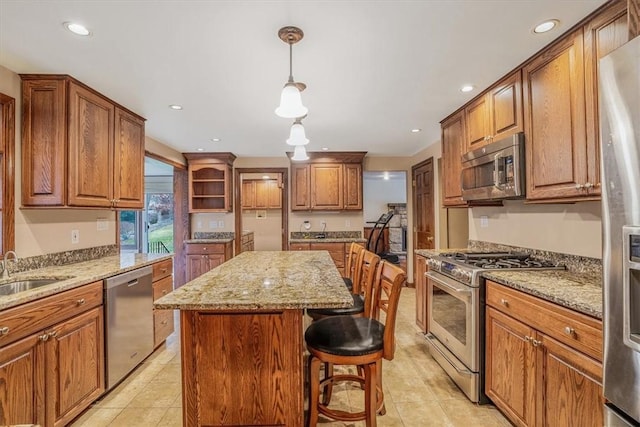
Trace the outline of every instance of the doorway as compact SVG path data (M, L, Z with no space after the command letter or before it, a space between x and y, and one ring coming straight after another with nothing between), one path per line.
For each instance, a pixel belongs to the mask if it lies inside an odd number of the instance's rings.
M236 242L240 242L240 237L247 231L253 232L254 242L254 250L260 251L269 250L286 250L288 246L288 168L234 168L235 196L235 228ZM242 245L236 243L235 252L236 256L242 252Z
M414 249L435 249L435 227L434 204L434 170L433 157L430 158L413 166L412 165L413 199L414 237L413 239ZM416 256L415 254L413 266L417 265ZM414 283L417 283L418 278L414 276ZM416 268L413 275L417 274Z
M125 252L148 253L169 253L174 252L174 223L173 166L150 157L145 156L144 193L144 207L143 211L135 210L119 211L119 229L120 249Z

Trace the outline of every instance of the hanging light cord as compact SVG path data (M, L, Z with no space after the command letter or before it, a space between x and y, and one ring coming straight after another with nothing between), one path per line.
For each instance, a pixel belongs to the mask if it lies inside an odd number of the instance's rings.
M289 42L290 52L290 70L288 82L291 83L293 83L294 82L292 74L292 44L293 43Z

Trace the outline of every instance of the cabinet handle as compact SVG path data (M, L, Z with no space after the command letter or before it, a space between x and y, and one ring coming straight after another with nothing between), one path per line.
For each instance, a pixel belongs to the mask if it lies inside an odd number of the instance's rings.
M529 342L531 341L531 337L527 336L524 337L525 342Z
M0 327L0 336L3 336L8 334L10 330L10 328L6 326L2 327Z
M165 325L169 322L167 320L163 320L161 323L163 325Z
M575 330L569 326L566 326L564 329L565 334L569 335L570 336L574 336L575 334Z
M82 298L76 301L76 302L78 306L80 306L84 305L86 301L84 300L86 299Z
M508 307L509 307L509 301L503 298L500 301L503 306Z
M52 331L47 334L49 337L50 338L55 338L57 335L57 331L53 330L55 331Z
M161 273L166 273L167 272L167 268L163 268L165 269L161 269Z
M537 340L533 339L532 340L531 342L534 347L540 347L538 346L542 347L542 341Z
M594 187L594 184L593 184L589 182L586 182L584 186L585 190L589 191L590 189Z
M46 342L49 338L49 334L45 333L46 334L43 334L38 337L40 341Z
M583 184L576 184L575 187L577 190L583 190L585 187L585 185Z

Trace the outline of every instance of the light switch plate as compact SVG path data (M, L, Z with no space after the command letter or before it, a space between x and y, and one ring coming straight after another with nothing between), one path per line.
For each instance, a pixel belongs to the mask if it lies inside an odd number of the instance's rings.
M97 231L107 231L108 229L108 222L106 218L98 218L96 222L96 227Z
M483 228L488 228L489 224L488 216L484 215L480 216L480 227Z

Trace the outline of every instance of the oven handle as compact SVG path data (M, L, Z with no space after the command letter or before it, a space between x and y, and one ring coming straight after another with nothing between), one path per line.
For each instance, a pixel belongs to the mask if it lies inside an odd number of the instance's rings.
M454 362L449 359L449 358L437 345L431 344L430 347L436 350L459 374L463 374L470 375L473 373L470 370L466 369L462 369L458 368Z
M465 287L458 287L448 281L446 282L438 276L428 271L425 275L439 284L451 291L460 294L472 294L473 290L472 290L467 287L463 285Z

